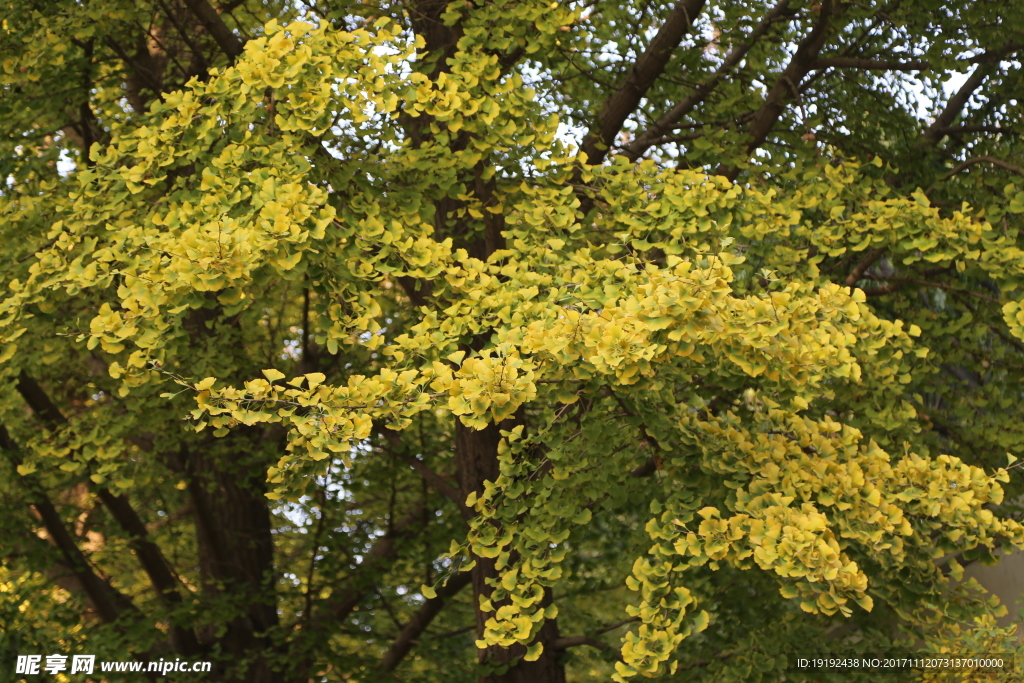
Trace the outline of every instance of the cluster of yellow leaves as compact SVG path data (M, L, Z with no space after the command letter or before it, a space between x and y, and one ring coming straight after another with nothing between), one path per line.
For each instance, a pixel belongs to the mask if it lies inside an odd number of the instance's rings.
M378 329L379 304L357 285L360 280L376 281L394 272L414 277L432 277L450 258L450 243L433 241L425 204L383 201L377 188L351 186L355 196L340 210L329 202L330 190L316 164L339 167L342 178L365 171L368 161L384 180L422 168L431 183L448 182L457 193L457 175L490 154L550 145L557 120L538 127L521 109L533 96L515 75L503 77L493 55L463 63L436 81L400 68L416 51L379 24L374 31L336 32L296 23L285 28L270 24L266 36L249 42L238 63L153 105L147 124L119 135L108 149L94 150L94 167L77 172L66 220L54 222L49 234L53 242L30 267L29 278L3 306L15 325L16 312L58 290L70 294L119 279L118 307L107 306L91 321L87 337L113 355L132 343L148 358L160 358L160 349L181 330L175 324L183 312L207 305L209 291L228 312L246 307L269 269L281 278L299 278L312 261L322 261L326 245L340 294L326 315L335 321L326 341L332 347ZM440 128L432 142L413 146L402 141L393 122L399 109L409 116L431 115L433 129L442 124L488 134L488 143L452 152ZM335 159L323 144L339 150L358 145L368 136L392 147L392 153L373 158ZM153 379L137 361L127 365L126 382L135 384ZM410 193L430 194L412 183Z
M993 659L1000 663L985 669L966 667L957 670L925 669L917 672L917 680L923 683L973 683L980 680L989 683L1015 683L1024 677L1024 663L1020 660L1024 647L1016 633L1018 627L1015 623L1003 628L997 625L996 617L1006 615L1006 607L998 604L996 596L988 596L987 613L977 616L970 622L949 622L942 624L937 633L928 639L925 644L927 649L923 656L939 658L960 658L966 653L978 653L981 659ZM984 591L974 578L957 587L959 593L983 593Z
M486 35L496 49L524 43L524 15L552 43L574 11L531 1L500 10L518 13L507 28L464 25L464 48L436 80L403 68L417 50L380 24L372 32L269 26L236 64L154 106L148 122L94 153L95 168L82 171L45 248L1 306L5 360L15 353L20 319L29 304L117 283L117 301L98 306L81 341L114 357L109 372L136 383L153 379L146 366L182 327L182 317L215 301L226 312L242 311L267 279L315 279L329 354L342 342L383 348L394 367L332 387L316 372L276 385L284 374L273 369L237 388L218 386L216 378L182 383L198 393L194 426L222 435L233 426L277 422L289 428L289 451L268 474L276 497L300 493L308 475L370 436L374 420L401 430L419 410L435 409L477 429L502 420L528 404L563 405L620 391L698 384L708 378L734 387L754 384L786 396L749 425L731 413L715 418L696 400L667 431L690 451L665 457L664 477L684 481L695 453L702 473L731 492L710 502L698 495L669 501L646 529L656 543L632 568L640 627L626 636L618 678L659 673L681 641L711 623L683 581L690 567L724 562L774 572L784 594L811 612L850 614L849 602L871 609L868 579L851 555L871 552L887 570L911 561L920 573L934 572L930 534L939 534L939 552L1024 539L1020 525L984 509L1003 495L993 478L950 457L897 459L835 420L804 417L799 413L843 384L904 385L918 329L872 315L860 291L823 283L816 266L823 258L885 245L904 262L971 262L1008 282L1024 274L1024 258L990 227L962 211L944 219L922 198L889 198L852 163L804 179L788 197L687 171L662 172L649 163L583 169L597 209L583 231L571 178L577 159L556 141L557 118L547 116L517 75L502 75L496 57L472 42ZM563 546L573 526L587 523L596 494L621 484L623 459L547 454L552 466L540 474L523 456L527 443L513 429L501 446L501 475L477 498L467 546L475 556L496 559L501 576L488 604L483 644L529 643L553 609L541 606L543 589L562 578ZM457 217L476 230L501 213L508 245L484 262L434 235L437 224ZM434 308L422 308L406 334L388 336L381 303L394 300L399 277L431 281ZM750 279L752 254L784 277L755 293L738 294L738 276ZM399 112L428 121L426 139L412 143L395 122ZM1014 301L1003 308L1012 331L1024 339L1024 315ZM593 485L587 496L553 496L578 481ZM490 346L466 356L466 338L482 333ZM524 158L539 172L530 182L519 180ZM436 214L448 199L459 204L449 217ZM494 185L484 197L465 178Z
M911 453L892 464L889 455L872 442L863 443L861 433L827 418L815 421L776 408L769 408L762 423L752 429L733 416L704 420L693 417L681 426L703 456L702 469L731 477L733 493L726 503L736 514L724 519L716 506L697 510L702 520L694 531L687 528L694 515L692 508L671 507L647 525L655 544L648 558L637 559L632 582L644 598L635 612L649 628L647 634L658 646L639 650L618 669L621 676L651 671L663 643L676 643L689 629L682 627L683 607L668 591L687 567L726 561L744 570L753 563L780 576L782 596L799 599L805 612L850 615L849 601L869 611L873 605L867 577L846 552L852 549L889 569L908 568L939 579L933 559L947 553L983 545L992 548L1003 538L1018 546L1024 544L1024 527L1014 519L999 519L984 506L1001 502L1005 470L993 476L948 456L926 459Z
M656 247L670 254L694 254L721 239L736 239L748 257L783 275L817 283L823 279L816 266L827 256L837 257L884 247L893 263L907 265L922 261L941 267L949 266L995 280L1005 292L1024 284L1024 253L1015 243L1016 235L985 221L967 206L943 216L921 191L909 197L893 197L883 181L862 173L856 162L792 172L798 187L783 202L776 190L761 191L732 185L722 179L691 171L661 171L641 164L646 181L641 185L635 182L636 169L624 162L598 170L593 177L604 182L604 195L613 198L599 220L619 237L623 246L641 249ZM1004 318L1012 334L1024 340L1024 317L1019 300L1003 303ZM1024 213L1023 194L1013 184L1005 188L1010 212ZM882 165L877 156L872 165Z
M194 384L178 377L176 381L197 393L198 407L192 411L196 432L212 426L215 436L224 436L231 427L264 423L281 423L289 427L288 453L267 473L270 483L282 484L287 476L291 489L304 486L310 474L317 471L316 464L335 454L348 463L352 444L368 437L375 419L384 421L390 428L399 429L409 424L409 417L429 406L431 397L423 392L424 377L412 370L398 373L386 369L373 378L357 375L350 378L345 386L333 387L323 384L325 377L322 373L309 373L295 377L282 386L273 383L285 377L282 372L272 369L264 371L265 377L246 382L243 388L215 387L217 379L210 376ZM268 497L280 498L281 492L271 492Z
M477 429L511 415L521 404L563 393L565 382L599 380L624 388L667 367L687 375L714 372L763 379L797 392L792 404L799 410L827 390L818 388L826 377L856 382L862 371L851 350L867 356L887 343L910 339L899 324L878 320L861 303L864 297L833 285L812 291L796 285L757 296L735 297L729 282L738 257L725 253L699 263L675 257L664 267L634 268L616 261L592 261L590 274L571 273L577 280L613 293L597 311L540 297L541 286L559 281L542 269L526 274L504 266L505 279L486 275L486 264L469 260L467 268L476 272L473 305L455 304L441 316L431 314L386 350L400 362L410 353L442 352L489 315L521 325L496 325L498 345L467 359L461 351L448 357L458 368L436 361L408 374L400 397L406 416L429 405L432 398L448 395L443 406ZM764 399L770 406L760 432L734 419L682 420L678 426L706 453L702 467L713 474L742 474L745 479L731 503L735 516L718 520L718 509L706 508L698 531L681 535L682 514L648 531L669 543L654 546L651 559L639 558L630 585L640 591L642 628L628 636L618 676L656 672L683 638L708 624L707 613L687 616L694 600L677 577L688 566L726 561L744 568L752 563L783 578L782 595L800 599L805 611L850 614L849 601L871 609L867 577L842 549L851 541L874 552L889 551L893 567L905 561L904 537L918 532L917 546L927 543L927 532L941 527L958 549L991 543L997 535L1024 540L1019 524L998 520L980 506L999 499L1002 491L984 472L943 457L933 461L910 455L891 466L888 455L872 443L861 447L859 433L829 419L818 421L797 417ZM538 548L566 540L569 523L584 523L590 514L559 515L560 526L531 530L504 519L503 502L522 493L522 483L506 472L470 502L481 514L468 536L474 555L498 558L503 574L493 599L510 601L487 620L486 643L530 642L545 613L538 595L561 576L559 552ZM334 416L330 428L313 427L304 415L300 431L317 433L307 457L322 458L315 448L340 452L368 433L368 423L358 430L349 411L372 417L382 414L375 404L386 384L345 404L325 404ZM264 412L246 412L245 403L264 399L271 386L258 379L244 390L216 392L218 406L220 425L277 420ZM292 388L288 398L304 406L311 395ZM449 266L449 286L467 286ZM875 369L898 381L895 371L883 365ZM212 405L204 398L196 418ZM499 302L505 305L493 314L487 309ZM276 483L282 481L279 467L272 474ZM421 393L428 380L433 394ZM533 282L524 289L520 276Z
M801 579L802 583L828 585L828 592L819 593L817 603L804 603L804 611L833 613L839 609L849 616L845 595L851 595L863 608L871 610L871 599L866 595L867 577L842 552L828 525L828 519L810 503L805 503L798 508L791 507L792 499L776 494L768 494L759 501L760 505L744 508L752 512L759 507L755 515L741 513L723 520L718 509L713 507L704 508L697 513L704 518L696 532L691 532L675 543L674 549L680 556L693 555L692 565L726 560L738 564L751 557L761 569L772 570L782 577ZM796 597L797 591L783 591L786 597Z
M899 333L899 326L876 319L862 304L864 295L831 284L814 291L794 283L781 290L743 298L732 294L732 267L743 259L725 252L699 263L670 256L664 268L649 264L641 268L616 260L598 260L586 249L569 254L552 269L532 267L524 260L491 269L471 258L458 278L448 275L449 287L473 292L444 311L443 317L429 311L411 333L397 337L389 352L401 361L410 353L422 354L428 348L453 348L460 337L490 324L500 345L513 345L560 378L585 379L601 375L614 375L616 383L627 385L653 373L657 362L686 360L693 375L707 372L707 366L795 386L818 385L826 375L857 379L862 371L849 350L859 339L862 325L882 325L870 341L873 345ZM601 299L593 302L583 287L600 292Z
M734 507L742 512L764 506L764 497L781 495L836 512L839 537L856 540L877 559L889 554L894 566L906 562L906 543L911 536L919 545L916 549L934 548L931 532L942 533L937 552L949 552L982 544L992 546L997 537L1024 540L1024 528L1012 519L998 520L984 505L1001 503L1003 494L999 482L1008 478L1005 472L989 475L983 470L942 454L933 460L909 453L892 463L889 454L870 441L864 445L861 433L828 417L818 420L792 415L775 407L767 409L764 422L752 429L731 416L706 422L693 418L689 426L694 444L704 452L704 468L722 473L742 472L752 477L744 489L736 489Z
M456 415L461 416L465 424L482 430L490 421L500 422L513 415L519 406L534 399L537 395L532 364L516 355L503 355L497 357L485 351L481 356L467 359L449 381L439 377L431 387L446 388L449 395L448 408Z

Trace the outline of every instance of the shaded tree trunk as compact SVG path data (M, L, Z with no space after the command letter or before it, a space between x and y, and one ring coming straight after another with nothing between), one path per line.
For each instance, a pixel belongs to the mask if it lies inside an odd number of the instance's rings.
M238 462L228 463L223 455L210 453L217 448L187 454L184 462L194 514L204 592L214 599L230 596L231 608L237 611L227 624L226 632L217 640L233 664L242 665L237 673L223 673L221 679L249 683L277 683L285 678L271 670L265 656L271 645L265 634L279 624L274 595L273 541L271 531L271 517L261 470ZM244 454L246 443L238 443L239 450ZM242 442L247 440L233 434L230 438ZM237 460L242 461L247 457L241 454Z
M482 675L479 683L565 683L565 674L560 655L554 648L554 641L559 637L557 622L549 619L542 628L538 639L546 645L538 661L528 662L521 660L527 649L520 645L507 648L492 646L478 650L479 663L493 668L498 672ZM499 426L492 424L479 432L465 426L456 420L456 453L459 481L464 496L473 491L483 493L483 482L496 480L499 473L497 448L501 437ZM487 580L497 579L499 574L493 559L474 557L476 563L472 571L473 602L475 611L477 637L482 639L486 620L491 616L479 608L480 601L489 597L492 589Z

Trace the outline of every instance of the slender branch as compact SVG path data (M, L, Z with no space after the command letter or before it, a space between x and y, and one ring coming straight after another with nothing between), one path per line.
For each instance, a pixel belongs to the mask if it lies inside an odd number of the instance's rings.
M622 658L619 649L604 642L598 639L594 636L606 633L617 629L623 626L639 621L639 618L634 617L601 628L593 632L593 635L579 635L575 636L558 638L552 644L553 649L557 651L563 651L573 647L586 645L614 655L618 659Z
M695 668L700 668L708 666L713 663L713 660L697 660L685 666L679 667L676 671L683 671ZM721 660L728 659L736 655L732 653L718 653L714 655L714 659Z
M973 94L984 82L991 70L987 65L978 65L957 92L949 100L943 110L936 118L934 122L926 129L922 136L923 140L932 143L936 143L945 135L941 132L950 126L959 115Z
M114 38L108 37L104 42L121 60L134 76L139 87L145 87L157 95L163 91L163 80L152 68L152 64L146 64L139 58L132 58L124 47ZM137 111L143 114L145 108L140 104Z
M1001 303L999 299L973 291L960 288L953 287L937 282L891 276L868 277L872 279L882 280L894 283L905 284L914 284L922 286L933 287L941 289L965 294L997 304Z
M1024 48L1024 44L1011 41L998 50L986 52L968 59L968 63L976 64L1001 61L1006 56L1011 53L1018 51Z
M841 619L839 622L832 625L824 632L823 636L826 641L832 642L846 639L847 637L858 633L861 629L861 625L849 619ZM943 573L948 573L948 566L940 567ZM958 551L954 556L959 557L962 551Z
M310 323L310 288L308 284L303 290L302 326L301 343L302 362L305 367L311 367L311 363L309 341L310 337L309 333Z
M980 163L989 163L1017 174L1024 176L1024 168L991 156L983 155L966 160L958 165L941 179L936 181L923 192L926 196L930 195L939 184L946 181L973 166Z
M643 146L645 150L651 147L671 143L691 141L705 137L706 133L702 132L694 132L685 134L671 135L667 135L656 138L649 141L645 140L643 145L638 145L637 147ZM639 154L634 157L628 153L623 155L632 160L639 157ZM718 130L721 130L725 127L719 127ZM627 149L633 147L632 143Z
M903 288L903 283L896 283L879 287L863 289L862 290L867 298L871 297L880 296L897 291Z
M949 128L953 122L960 114L973 94L998 67L998 63L1001 58L1019 49L1020 45L1016 43L1010 42L995 50L989 51L984 55L970 60L978 65L957 92L949 100L943 110L921 136L924 142L935 144L945 135L943 131Z
M639 411L635 412L629 408L621 397L609 386L607 390L625 413L631 417L638 417L640 421L638 428L641 438L640 442L642 447L646 447L650 445L650 440L643 417L638 415ZM650 476L660 468L662 464L661 460L657 455L652 455L641 465L630 471L630 477L641 478Z
M639 617L632 617L601 628L595 631L594 634L603 634L617 629L623 626L640 621Z
M970 167L979 163L989 163L1017 174L1024 176L1024 167L1018 166L994 157L985 155L971 158L963 162L947 174L944 179L948 179L956 175Z
M393 626L400 631L402 630L403 626L390 602L383 594L378 587L374 587L373 591L381 603L392 622Z
M18 260L17 263L23 263L38 256L41 253L47 250L57 242L59 238L59 236L49 240L43 245L34 251Z
M930 69L930 64L926 61L896 62L875 60L852 57L829 57L816 60L812 65L812 69L826 69L830 68L868 70L903 71L922 71Z
M474 515L473 511L466 507L465 498L456 486L451 484L428 466L425 462L416 457L396 454L398 458L410 465L430 485L437 491L454 502L458 507L464 519L471 519Z
M320 548L321 538L326 526L326 495L322 489L319 493L319 515L313 536L313 550L310 557L306 580L306 589L304 599L305 608L304 621L308 624L313 611L314 595L313 590L317 560Z
M190 501L171 513L161 518L154 522L147 523L146 527L148 531L152 532L185 518L193 514L193 507Z
M1013 346L1019 351L1024 352L1024 343L1016 339L1009 335L997 325L989 325L990 328L1002 339Z
M451 598L472 582L472 576L470 572L460 572L451 577L446 584L436 590L436 597L426 600L423 604L406 624L384 654L379 667L382 671L387 672L393 671L408 652L417 644L421 635L433 620L440 612Z
M475 630L476 626L477 625L473 624L465 627L433 636L431 636L431 640L439 640L457 636Z
M1012 134L1017 132L1010 128L1001 126L987 125L960 125L941 129L940 132L944 135L954 135L964 133L984 133L1007 134Z
M164 0L158 0L159 3L168 19L173 25L178 34L189 48L192 54L193 64L198 67L200 74L205 74L208 70L208 64L205 55L192 39L188 32L177 19L177 13L171 10Z
M403 453L404 447L398 434L392 430L386 428L382 428L377 431L389 442L389 452L406 463L420 474L423 480L433 487L437 492L448 498L458 506L460 513L464 519L470 519L475 515L465 504L465 497L456 486L450 483L442 476L429 467L424 461L414 456L408 456Z
M82 75L83 99L79 107L80 133L82 140L82 153L81 158L87 167L92 167L94 163L90 155L90 148L95 141L101 129L97 122L89 102L92 86L92 78L91 73L93 64L94 48L94 41L90 39L83 45L83 53L85 64Z
M563 651L573 647L584 645L596 648L605 652L612 653L619 655L618 649L593 637L584 635L577 635L579 636L562 637L555 640L552 644L553 649L557 651Z
M399 541L414 534L422 525L424 502L420 501L408 514L394 522L390 531L378 539L371 549L363 555L363 559L355 568L350 578L348 587L329 599L325 606L312 621L314 625L327 615L334 621L342 621L355 609L367 594L372 591L384 570L398 555Z

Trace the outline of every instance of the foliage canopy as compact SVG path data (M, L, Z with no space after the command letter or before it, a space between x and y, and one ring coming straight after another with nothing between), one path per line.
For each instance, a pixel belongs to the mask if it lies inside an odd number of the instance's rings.
M0 267L1 622L0 653L95 652L101 659L208 658L220 681L421 681L778 680L811 641L835 650L964 647L1006 634L991 627L995 604L973 584L953 585L967 564L1024 544L1019 485L1008 468L1024 443L1017 407L1024 355L1020 99L1024 8L1017 3L704 2L365 2L6 0L0 34L0 237L6 257Z

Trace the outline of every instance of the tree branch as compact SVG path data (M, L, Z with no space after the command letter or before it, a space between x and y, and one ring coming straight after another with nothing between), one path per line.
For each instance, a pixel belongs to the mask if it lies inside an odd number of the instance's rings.
M242 54L245 44L225 24L219 12L206 0L184 0L185 4L209 32L223 52L232 60Z
M468 520L475 516L474 512L465 506L465 498L456 486L450 483L432 469L423 461L415 457L395 454L419 473L422 478L439 493L448 498L457 505L463 518Z
M991 71L991 68L985 65L978 65L957 92L950 98L942 112L937 116L935 120L925 131L922 136L923 140L930 143L937 143L944 135L943 130L949 127L960 114L972 95L983 83Z
M207 74L209 67L206 56L198 46L192 39L188 32L177 19L176 13L169 8L164 0L158 0L159 3L168 19L172 24L184 43L189 47L192 57L192 65L198 68L199 75ZM222 7L220 11L225 11Z
M633 617L626 619L601 628L594 632L596 634L603 634L617 629L623 626L640 621L639 617Z
M328 612L334 621L344 620L358 605L375 584L389 562L398 557L398 541L413 534L422 524L425 503L421 500L407 515L394 522L390 531L378 539L372 548L363 556L363 560L357 565L350 579L347 590L341 591L337 598L330 598L322 612ZM313 619L312 624L316 623L319 619Z
M653 475L659 468L659 461L655 456L651 456L641 465L630 471L629 476L636 478L641 478Z
M107 488L98 488L98 496L122 529L129 535L129 544L135 552L159 597L165 605L180 605L182 600L177 581L158 546L149 537L147 529L124 494L115 496ZM190 627L171 625L171 643L176 652L188 656L198 654L203 650Z
M429 280L412 278L408 276L400 276L396 278L413 305L417 307L426 306L429 304L428 297L432 296L432 285Z
M964 133L985 133L1008 134L1017 132L1008 127L989 125L960 125L941 129L942 135L954 135Z
M938 142L947 133L943 132L949 128L955 119L959 116L973 94L998 67L998 63L1001 58L1019 49L1020 45L1014 42L1010 42L995 50L989 51L982 55L971 60L978 65L961 87L949 100L943 110L922 135L923 141L934 144Z
M685 666L678 667L677 671L683 671L695 668L700 668L708 666L713 663L713 660L697 660ZM719 660L724 660L736 656L732 653L728 653L722 652L714 655L714 659Z
M776 4L746 38L733 48L722 63L709 79L698 85L694 92L675 105L635 140L624 149L624 155L633 162L652 146L661 142L660 138L668 132L672 127L705 99L718 85L721 81L746 55L749 50L772 25L786 14L790 0L780 0Z
M977 64L998 61L1009 54L1020 50L1024 48L1024 44L1011 41L998 50L986 52L968 59L968 63Z
M747 157L762 145L785 109L786 102L797 89L800 82L812 70L818 54L825 44L834 5L833 0L824 0L820 7L818 20L809 34L802 40L786 68L775 82L762 107L755 116L747 131L748 137L746 151ZM739 173L739 167L721 164L714 174L723 176L733 181Z
M991 156L984 155L969 159L961 163L939 180L936 181L923 192L926 196L930 195L935 188L941 183L946 181L973 166L980 163L989 163L1017 174L1024 176L1024 168Z
M989 163L1017 174L1024 176L1024 168L1007 162L991 156L979 156L964 161L946 175L944 179L948 179L956 175L970 167L979 163Z
M650 44L630 68L620 86L604 103L597 118L597 122L586 135L580 149L587 154L588 162L593 165L601 163L624 122L634 111L651 86L661 74L684 35L692 28L693 22L704 7L705 0L681 0L676 5Z
M165 604L179 605L182 601L177 581L158 546L149 537L148 530L126 496L113 494L106 487L97 487L97 495L118 524L129 535L129 544L136 554L160 600ZM68 424L68 420L35 379L22 370L15 388L32 410L51 431ZM184 655L199 654L201 648L192 629L174 625L171 629L171 641L176 651Z
M882 247L868 250L860 261L849 274L844 282L844 286L852 287L863 278L864 273L885 253L886 249Z
M93 571L85 555L78 547L53 504L46 495L42 486L37 477L30 475L24 476L35 499L32 505L38 514L49 536L63 556L65 563L76 576L97 613L104 622L111 623L127 612L135 612L134 606L129 598L119 592L106 581ZM0 425L0 448L15 471L22 463L18 453L18 449L5 426Z
M887 294L897 291L903 287L903 283L895 283L884 286L864 289L862 289L865 295L865 296L869 298L877 296L881 296Z
M901 285L906 284L912 284L921 286L932 287L949 291L957 292L971 296L997 304L1001 303L999 299L977 292L965 289L953 287L937 282L913 279L894 276L888 276L869 279L882 280ZM884 286L876 289L880 290L888 288ZM888 291L895 291L895 289Z
M620 654L618 650L612 646L597 639L586 635L578 635L580 636L563 637L556 639L552 644L553 649L557 651L563 651L573 647L584 645L590 646L608 653Z
M829 57L816 60L812 65L812 69L829 69L827 68L870 70L901 71L923 71L930 68L930 64L926 61L896 62L875 60L851 57Z
M639 416L639 411L635 412L629 408L621 397L609 386L607 389L610 394L624 412L631 417L639 417L640 421L638 428L640 436L641 447L645 448L650 446L650 439L644 422L642 416ZM653 454L641 465L630 471L629 476L637 478L643 478L651 475L661 468L662 462L659 456Z
M67 419L34 378L29 375L22 369L18 378L16 389L31 409L51 431L59 426L67 424Z
M448 498L458 506L461 516L465 519L471 519L475 514L465 504L465 497L458 488L432 469L422 460L414 456L408 456L403 453L404 447L397 433L383 426L378 431L386 440L389 445L388 451L393 455L406 463L411 467L431 486L439 493Z
M380 664L380 669L385 672L393 671L404 657L418 641L416 641L446 604L448 600L471 583L472 576L470 572L459 572L448 580L446 584L436 590L436 597L427 600L406 624L384 654Z
M431 640L438 640L457 636L475 630L476 626L473 624L465 627L433 636L431 636Z

